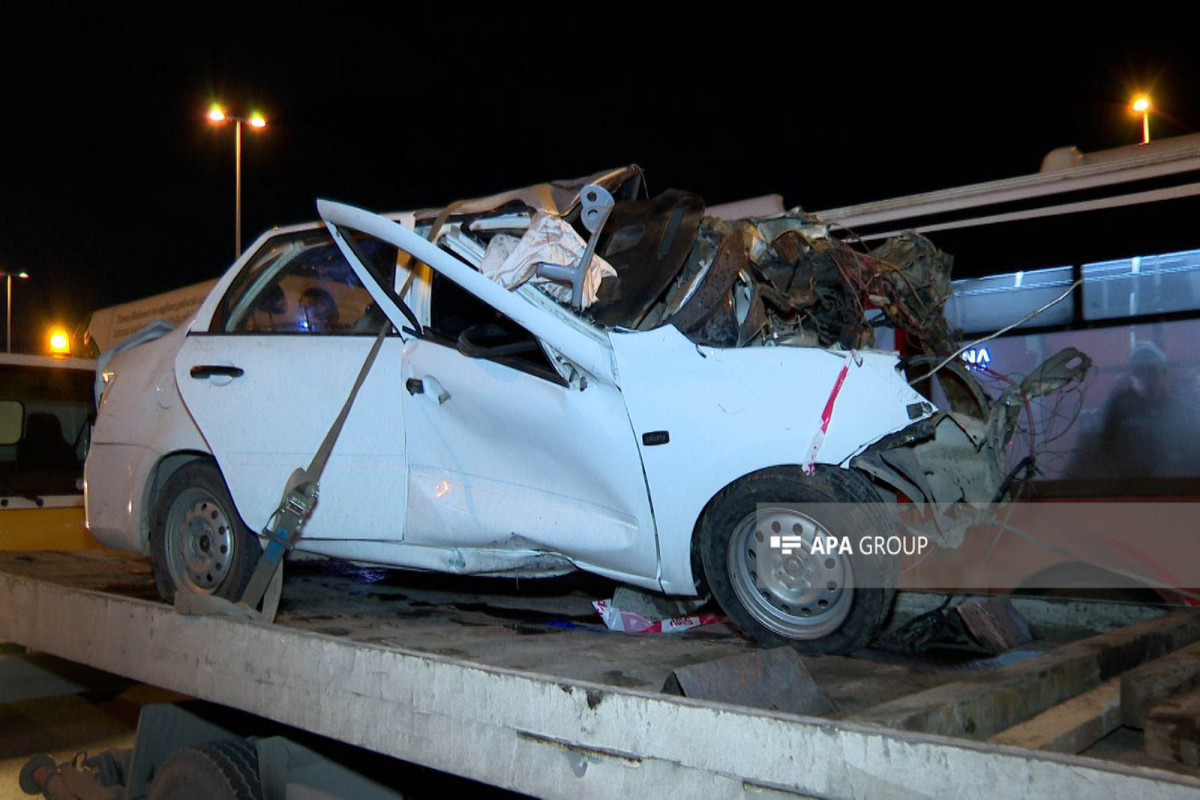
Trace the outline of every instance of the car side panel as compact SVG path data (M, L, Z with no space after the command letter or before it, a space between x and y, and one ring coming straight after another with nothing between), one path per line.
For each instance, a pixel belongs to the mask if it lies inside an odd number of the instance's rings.
M184 325L163 337L119 354L106 367L115 375L98 414L85 467L85 502L88 524L96 538L113 547L146 553L147 547L150 484L155 466L165 454L182 451L206 453L210 450L184 405L174 377L173 361L186 332Z
M142 534L145 526L144 493L160 454L144 446L131 444L105 444L92 445L85 466L85 501L87 525L92 535L104 545L143 554L147 553L147 537Z
M692 594L691 537L700 514L713 495L740 477L767 467L806 464L825 410L837 385L827 430L817 452L815 463L838 465L880 437L912 424L907 406L925 402L895 370L895 354L864 352L856 359L823 349L778 346L731 349L700 348L669 325L652 331L611 334L620 382L641 451L660 539L662 583L665 592ZM667 431L669 443L647 447L641 436L653 431ZM929 405L921 406L917 419L931 412ZM843 367L847 372L838 386Z
M526 548L562 553L585 569L636 576L654 586L657 570L657 544L641 464L623 401L617 389L598 381L581 388L565 386L483 358L469 358L451 347L431 341L409 341L405 353L405 380L436 381L445 393L443 402L427 390L404 397L409 463L409 525L406 542L447 547Z

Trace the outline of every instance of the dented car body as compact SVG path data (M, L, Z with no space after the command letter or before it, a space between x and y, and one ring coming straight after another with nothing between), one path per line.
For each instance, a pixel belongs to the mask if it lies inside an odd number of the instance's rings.
M1002 500L1011 477L1004 451L1013 404L968 389L946 392L951 407L939 411L913 378L931 363L873 349L873 326L887 323L905 332L914 350L941 354L953 342L940 308L949 290L950 259L920 237L904 237L866 254L832 237L819 219L798 211L749 221L706 217L701 198L675 190L645 200L641 170L631 166L572 182L540 185L425 212L383 215L319 200L323 223L264 234L221 279L188 325L112 357L87 467L87 510L92 533L107 544L152 555L163 595L188 590L236 597L257 554L253 533L268 526L290 472L310 460L350 391L380 326L388 331L321 476L321 493L297 547L316 553L407 568L490 575L554 575L578 568L675 596L711 590L728 614L760 639L831 652L861 645L886 613L888 580L878 564L770 555L786 586L766 589L756 584L753 509L762 504L805 500L875 502L898 495L939 510L929 527L935 542L953 544L966 518L946 508ZM795 511L792 528L811 539L828 523ZM600 194L612 199L596 220L590 215Z

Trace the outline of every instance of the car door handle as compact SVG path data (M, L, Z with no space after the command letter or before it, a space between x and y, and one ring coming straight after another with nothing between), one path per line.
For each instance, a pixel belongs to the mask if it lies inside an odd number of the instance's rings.
M433 376L427 376L423 378L410 378L406 380L405 385L407 390L411 395L424 394L428 393L440 405L450 399L450 395Z
M190 368L189 374L194 379L207 379L213 377L227 377L231 379L240 377L245 373L244 369L235 366L223 365L195 365Z

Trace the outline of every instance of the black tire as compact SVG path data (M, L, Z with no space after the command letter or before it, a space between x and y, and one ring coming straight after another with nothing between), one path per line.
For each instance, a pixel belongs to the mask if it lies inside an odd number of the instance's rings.
M259 775L257 750L255 745L245 740L220 740L179 750L168 757L156 771L147 800L262 800L263 796Z
M723 490L709 503L698 525L698 553L708 587L730 620L765 647L790 646L802 653L842 654L864 647L882 625L894 597L898 561L892 556L860 553L856 544L853 555L812 556L808 550L796 548L793 555L784 556L781 549L768 549L766 541L771 532L805 536L807 543L817 533L849 538L856 543L864 533L892 531L892 512L868 480L856 473L834 468L818 469L814 475L806 475L798 468L777 468L748 475ZM768 590L757 586L758 550L767 552L773 572L790 583ZM785 532L778 521L795 521ZM813 515L805 514L803 504L823 504L809 508ZM772 525L765 535L758 527Z
M238 514L219 469L210 460L202 459L187 464L176 471L165 484L156 502L150 532L150 553L159 594L167 602L173 602L177 591L216 595L234 601L240 598L253 573L262 552L258 539L245 525Z

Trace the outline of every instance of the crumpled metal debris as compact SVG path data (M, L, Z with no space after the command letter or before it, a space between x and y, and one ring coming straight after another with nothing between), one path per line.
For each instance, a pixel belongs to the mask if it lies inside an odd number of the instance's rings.
M1000 443L1007 442L1029 400L1061 391L1072 384L1082 383L1093 362L1090 356L1073 347L1067 347L1046 359L1019 382L1015 381L993 402L989 411L988 422L989 432L993 440Z
M414 212L418 223L444 221L451 216L466 216L491 213L506 206L542 211L566 218L577 212L580 204L579 192L587 184L598 184L620 198L636 196L643 184L642 170L637 164L599 172L583 178L553 181L510 190L489 196L455 201L440 209L425 209Z
M911 499L923 518L908 524L909 529L942 546L958 547L969 527L989 519L997 504L1012 500L1014 484L1022 472L1031 474L1035 466L1036 452L1008 467L1008 447L1021 414L1027 414L1032 399L1062 391L1083 381L1093 361L1087 355L1070 346L1045 360L1027 375L1010 377L1008 387L995 398L988 395L961 362L952 359L935 372L938 385L946 400L946 409L876 443L854 458L851 463ZM925 378L931 365L944 360L933 354L906 359L907 369Z
M731 220L704 215L705 203L698 195L673 189L641 200L645 184L641 170L635 165L576 180L536 185L483 198L455 202L438 211L417 212L418 222L432 222L433 239L450 217L470 219L511 210L532 211L570 227L578 220L579 190L590 181L602 185L617 198L597 255L615 268L596 288L589 314L603 327L646 330L670 323L698 344L725 347L773 344L869 349L874 346L874 325L886 322L905 333L911 347L929 353L951 351L954 338L942 309L951 292L950 271L954 259L917 234L902 234L867 252L831 235L826 223L798 208L773 216ZM507 233L481 236L490 251L513 246ZM501 275L495 252L488 262L488 274ZM501 279L510 288L525 280ZM883 316L866 314L876 308Z
M650 247L639 247L640 262L617 266L618 277L601 285L597 319L605 325L647 329L670 323L698 344L727 347L769 343L866 348L874 346L874 331L866 311L877 307L891 324L907 333L911 343L928 352L945 352L954 340L942 308L951 291L950 270L954 260L920 235L904 233L868 253L830 236L828 228L819 218L798 209L773 217L729 221L705 216L690 224L704 204L697 196L673 190L642 204L642 215L624 213L623 226L613 232L603 255L635 249L629 241L651 238ZM629 293L656 284L645 273L661 277L665 271L674 271L657 297L642 297L640 304L629 303ZM691 235L691 248L680 253L680 239ZM675 262L665 262L664 253L679 253ZM623 318L613 309L636 309Z

